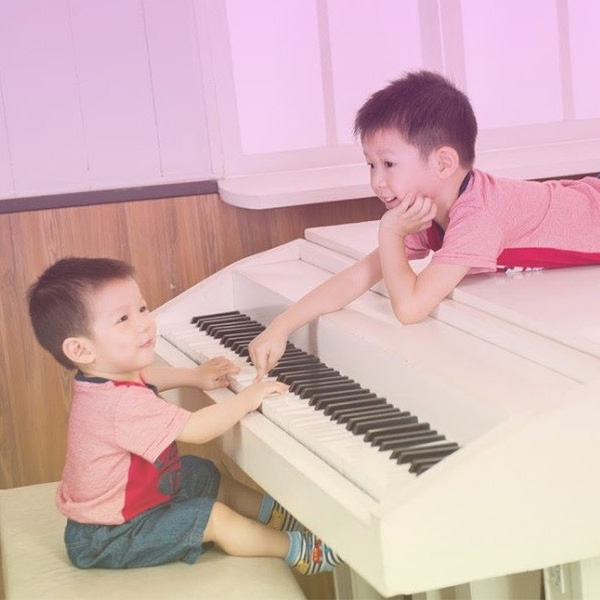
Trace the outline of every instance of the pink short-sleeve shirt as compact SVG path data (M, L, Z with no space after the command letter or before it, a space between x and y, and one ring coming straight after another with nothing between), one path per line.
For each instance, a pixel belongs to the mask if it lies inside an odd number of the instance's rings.
M600 178L586 177L579 180L559 180L540 182L496 178L475 168L449 213L449 225L444 233L436 224L424 231L406 237L405 244L409 258L423 258L433 249L432 262L470 266L469 274L515 268L549 268L600 263Z
M69 418L67 456L56 498L59 510L69 518L77 522L110 525L122 523L149 509L171 500L177 490L180 459L175 440L187 422L191 413L162 399L149 387L131 382L117 382L99 379L86 379L78 374L74 382L74 393Z

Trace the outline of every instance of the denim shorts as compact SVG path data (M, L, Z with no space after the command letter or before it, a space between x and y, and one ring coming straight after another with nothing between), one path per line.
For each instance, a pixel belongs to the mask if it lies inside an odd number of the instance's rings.
M203 543L203 535L219 489L220 474L212 462L195 456L182 456L181 461L181 483L179 492L171 501L151 509L120 525L82 524L68 519L65 531L65 543L70 561L79 568L99 568L120 569L152 566L179 561L193 564L211 543Z

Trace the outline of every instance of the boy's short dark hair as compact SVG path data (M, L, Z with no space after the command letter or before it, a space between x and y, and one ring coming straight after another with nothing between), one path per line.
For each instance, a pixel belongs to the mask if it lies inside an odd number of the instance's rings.
M90 329L88 303L89 295L111 281L131 278L134 274L134 268L121 260L105 258L65 258L60 260L46 270L28 290L29 314L37 340L62 365L69 369L77 367L63 353L62 346L65 339L76 336L90 336Z
M394 129L410 144L418 149L422 158L427 158L432 151L443 146L449 146L455 149L459 156L461 166L469 168L473 165L475 157L475 142L477 135L477 122L469 98L442 75L428 71L418 71L406 75L373 94L359 110L354 123L354 133L362 139L381 130Z

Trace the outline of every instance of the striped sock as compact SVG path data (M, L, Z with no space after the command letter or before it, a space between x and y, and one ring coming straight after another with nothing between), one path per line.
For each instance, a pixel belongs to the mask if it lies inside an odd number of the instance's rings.
M293 531L294 532L286 532L290 539L290 543L288 553L285 558L286 563L299 573L306 575L312 575L331 571L337 566L343 562L339 556L328 546L312 533Z
M270 527L282 531L296 531L304 528L291 514L269 495L264 495L261 504L257 520Z

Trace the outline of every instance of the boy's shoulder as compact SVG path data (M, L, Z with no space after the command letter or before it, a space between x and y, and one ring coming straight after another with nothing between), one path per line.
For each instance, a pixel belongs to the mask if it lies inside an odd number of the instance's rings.
M127 398L143 398L154 397L158 395L157 389L150 384L141 383L132 381L121 381L100 377L86 375L80 371L74 376L73 387L73 394L74 400L81 398L91 399L101 397L106 400L113 399L116 401Z

